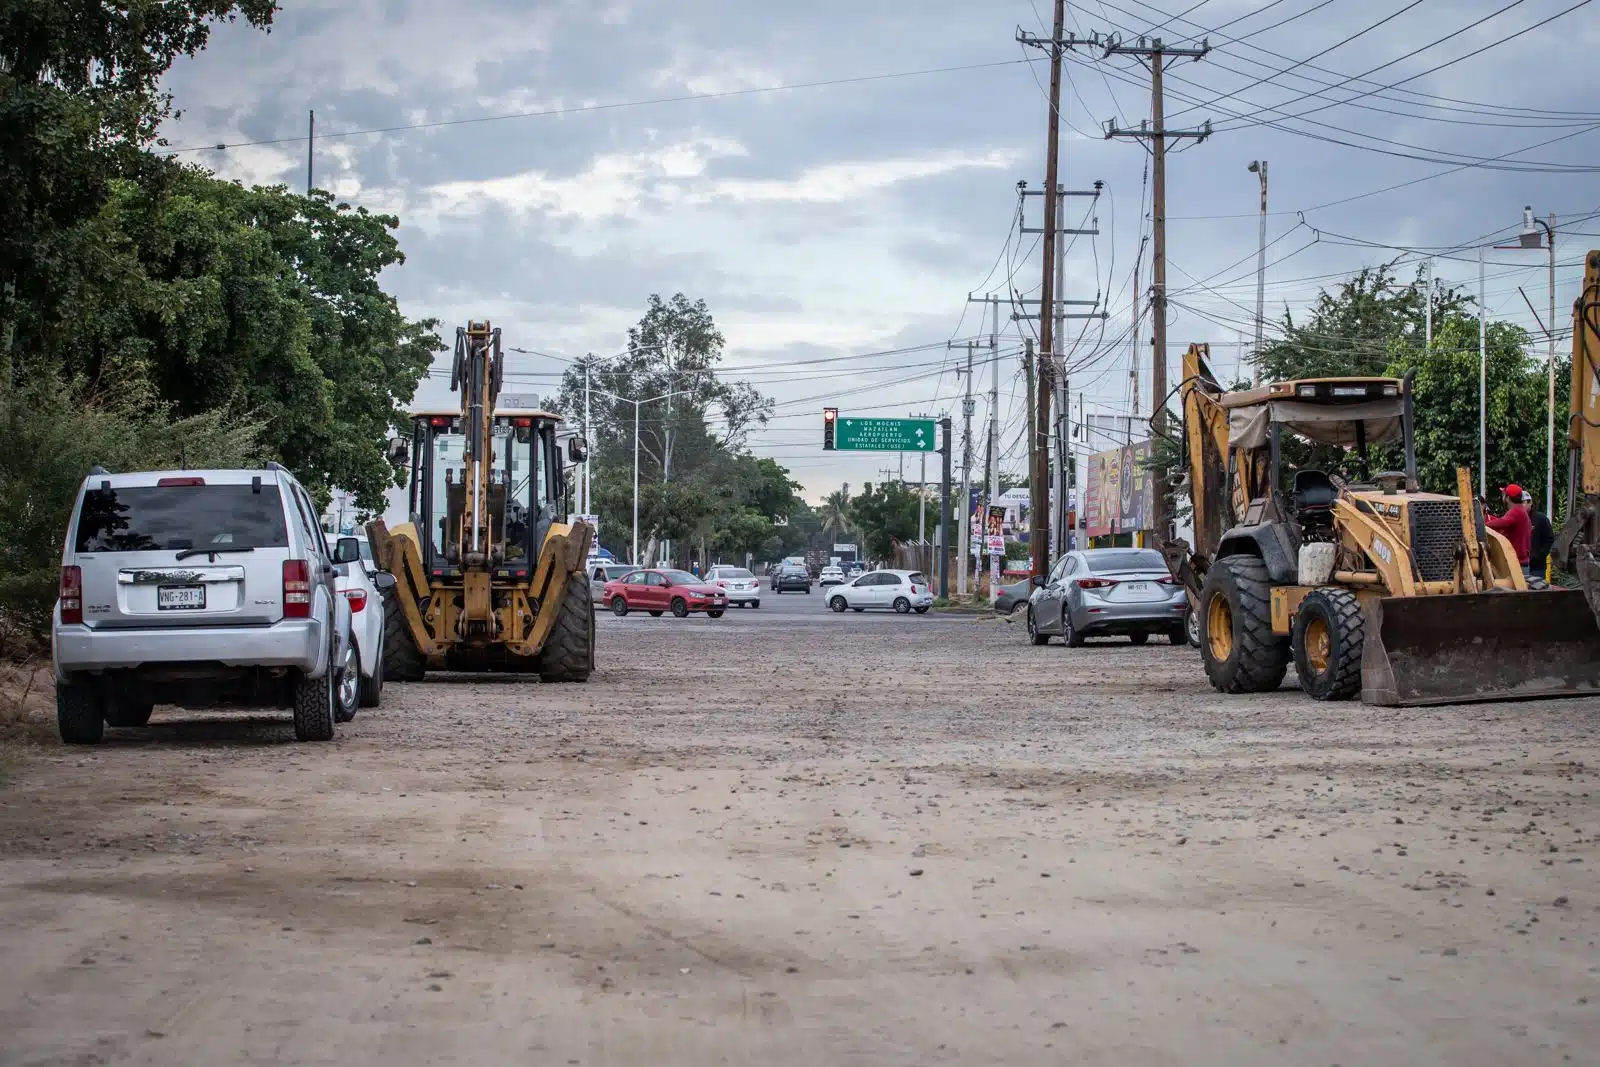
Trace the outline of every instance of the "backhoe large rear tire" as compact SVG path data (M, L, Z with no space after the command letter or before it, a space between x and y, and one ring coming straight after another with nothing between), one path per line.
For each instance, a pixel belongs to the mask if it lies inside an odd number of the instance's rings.
M384 636L382 644L382 674L387 681L414 682L423 680L426 667L424 659L414 642L408 628L397 591L392 591L384 595Z
M1217 561L1209 569L1200 599L1202 626L1201 650L1207 676L1215 690L1234 694L1276 690L1282 684L1290 659L1290 640L1272 634L1270 600L1270 577L1264 562L1254 556L1230 556Z
M1314 699L1328 701L1350 699L1360 692L1365 620L1357 597L1346 588L1319 588L1304 597L1293 621L1291 642L1294 661L1302 690Z
M539 655L539 673L542 681L549 683L586 682L593 670L595 622L591 590L586 574L580 572L570 575L555 624Z

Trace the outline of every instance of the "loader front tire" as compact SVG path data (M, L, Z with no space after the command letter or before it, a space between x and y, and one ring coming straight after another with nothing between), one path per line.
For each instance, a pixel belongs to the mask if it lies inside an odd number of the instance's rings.
M1201 594L1199 610L1203 619L1201 649L1207 677L1217 691L1236 694L1277 690L1286 675L1290 657L1290 640L1272 634L1270 599L1270 577L1264 562L1256 557L1240 555L1217 560L1209 570Z
M392 590L384 596L384 634L382 644L382 676L387 680L403 682L417 682L423 680L425 673L425 661L412 638L396 591Z
M1351 699L1360 692L1365 620L1358 598L1346 588L1319 588L1305 597L1294 619L1291 640L1294 661L1302 690L1314 699L1326 701Z
M580 572L569 576L557 617L538 659L538 669L542 683L586 682L593 670L595 621L591 591L587 575Z

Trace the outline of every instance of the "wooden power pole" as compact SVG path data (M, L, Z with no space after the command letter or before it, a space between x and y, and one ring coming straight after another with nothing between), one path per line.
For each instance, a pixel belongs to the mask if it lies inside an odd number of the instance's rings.
M1160 38L1139 38L1137 45L1126 45L1114 38L1100 42L1106 55L1132 55L1146 62L1152 78L1152 118L1135 130L1119 129L1113 122L1107 125L1105 138L1125 137L1150 141L1153 160L1153 240L1151 301L1153 344L1151 384L1152 393L1151 426L1154 437L1165 437L1167 392L1166 203L1165 159L1168 138L1203 140L1211 133L1209 120L1199 129L1170 130L1165 127L1163 73L1168 61L1184 58L1198 60L1210 50L1205 40L1199 48L1167 48ZM1169 474L1162 468L1151 472L1155 483L1153 528L1158 546L1172 535L1166 488Z

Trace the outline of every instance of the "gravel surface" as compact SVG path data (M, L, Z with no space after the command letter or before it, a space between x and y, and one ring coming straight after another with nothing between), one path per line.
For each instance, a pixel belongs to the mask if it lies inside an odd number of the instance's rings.
M601 618L599 673L584 687L462 676L394 687L328 745L294 745L285 716L198 716L165 709L146 730L110 732L101 749L39 749L0 788L0 1064L704 1064L1517 1065L1600 1062L1600 989L1596 700L1403 710L1312 703L1293 689L1252 698L1215 695L1191 649L1107 641L1076 650L1028 647L1018 621L829 614L811 605L692 619Z

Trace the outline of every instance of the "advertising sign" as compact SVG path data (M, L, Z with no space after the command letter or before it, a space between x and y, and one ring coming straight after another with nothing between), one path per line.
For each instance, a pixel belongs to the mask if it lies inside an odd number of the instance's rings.
M1005 550L1004 541L1004 525L1007 509L1004 504L994 504L989 506L986 525L986 545L990 556L1003 555Z
M1147 529L1146 523L1154 516L1154 484L1150 472L1144 469L1150 455L1149 442L1145 440L1088 456L1086 481L1083 488L1085 532L1089 537Z

